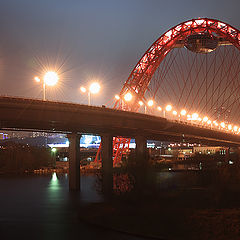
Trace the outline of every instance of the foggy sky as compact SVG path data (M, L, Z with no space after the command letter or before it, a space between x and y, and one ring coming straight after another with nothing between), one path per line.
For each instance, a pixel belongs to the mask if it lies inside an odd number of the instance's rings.
M240 0L205 0L199 1L189 0L172 0L167 1L155 0L97 0L93 1L73 0L0 0L0 94L3 95L42 98L41 85L34 82L33 77L37 75L41 77L45 68L53 69L62 66L60 70L60 82L56 88L47 88L47 98L53 100L69 101L87 104L87 97L79 92L79 87L83 85L87 86L93 79L98 79L102 86L101 93L97 96L93 96L92 101L94 105L107 104L121 88L133 68L140 58L153 42L171 27L186 20L199 17L216 18L240 29Z

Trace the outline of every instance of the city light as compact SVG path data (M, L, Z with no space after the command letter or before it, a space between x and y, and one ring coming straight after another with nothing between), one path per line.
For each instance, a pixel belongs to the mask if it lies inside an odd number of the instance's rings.
M197 120L199 116L197 113L193 113L192 116L192 120Z
M203 119L203 122L207 122L208 121L208 117L206 115Z
M171 105L167 105L165 109L167 110L165 111L169 111L168 112L172 110L172 106Z
M233 129L236 133L238 131L238 127L236 126L235 125Z
M221 122L220 126L223 128L225 128L225 123L223 122Z
M52 86L53 86L58 82L59 78L56 72L48 71L50 72L47 72L44 76L44 82L47 84L45 85Z
M124 97L125 101L131 101L132 99L132 95L129 91L128 93L126 93Z
M36 82L40 82L41 81L39 77L35 76L37 77L34 77L34 79Z
M34 77L34 80L39 83L42 81L43 93L43 99L45 102L46 98L46 86L53 86L58 82L59 78L56 72L48 71L50 72L46 72L42 80L37 76Z
M85 87L82 87L80 88L81 92L85 93L87 91Z
M99 83L95 82L93 82L89 87L88 91L87 88L83 87L85 86L80 87L80 91L83 93L86 93L87 91L88 95L88 105L91 105L91 94L95 94L99 92L100 91L100 87Z
M56 173L57 172L53 172L52 177L52 182L57 182L58 180Z
M226 128L226 124L223 122L219 123L218 124L216 120L212 121L206 116L206 115L202 117L196 112L190 115L190 114L187 115L187 110L183 109L179 112L176 110L171 110L173 109L172 105L168 104L165 108L160 107L162 106L158 106L155 108L159 111L163 111L163 116L165 119L167 112L171 112L179 122L181 117L186 115L188 117L185 119L192 121L191 124L194 124L194 121L199 121L198 122L197 124L201 124L206 126L206 124L210 126L211 128L214 127L220 130L219 125L223 131L225 129L238 134L240 133L240 128L234 125L234 128L231 123L227 125L227 129ZM151 107L155 104L153 100L151 99L145 104L142 100L138 101L139 106L144 106L144 112L146 115L147 111L147 106ZM131 92L127 92L124 96L124 100L128 102L132 100L133 98L133 94L132 96ZM100 89L100 86L96 88L94 87L97 85L93 85L92 92L98 92L95 90ZM82 87L80 88L82 92L86 92L87 90L86 88ZM115 100L119 100L121 99L119 95L115 95ZM36 81L39 79L35 79ZM90 91L88 91L89 93L90 95Z
M176 116L177 115L177 111L174 110L172 113L174 113L172 114Z
M186 114L187 113L185 109L182 109L180 113L182 116L185 116Z
M52 148L51 150L54 154L57 150L56 148Z
M148 103L149 108L150 107L153 106L154 103L153 100L149 100Z
M89 88L89 91L93 94L95 94L99 92L100 91L100 87L99 83L95 82L91 84Z
M168 104L163 109L160 105L156 106L157 111L162 111L163 117L166 118L166 116L170 111L172 114L172 118L170 114L168 117L172 119L174 115L175 120L182 121L180 116L186 116L186 120L188 120L193 124L201 124L209 128L215 128L219 130L231 131L233 133L238 134L240 133L240 129L238 126L230 124L226 125L226 123L224 122L218 123L216 120L212 121L205 115L206 116L201 116L196 112L189 114L187 109L182 109L181 111L173 110L173 109L172 105ZM151 98L146 104L142 100L138 101L139 106L144 106L144 113L146 114L148 110L147 106L148 107L151 107L156 104ZM124 96L124 100L127 101L131 101L133 97L134 96L130 93L132 92L127 92ZM119 100L120 99L119 95L115 95L115 99ZM188 124L187 121L186 124Z

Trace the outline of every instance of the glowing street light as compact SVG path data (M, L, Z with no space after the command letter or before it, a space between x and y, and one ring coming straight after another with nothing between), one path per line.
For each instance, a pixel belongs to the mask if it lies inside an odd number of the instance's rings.
M91 84L89 88L89 92L93 94L95 94L99 92L100 91L100 87L99 83L95 82Z
M140 100L138 103L141 107L142 106L144 105L144 113L146 114L147 111L146 106L146 104L145 106L143 102L143 101Z
M232 125L230 123L228 126L228 130L232 131L230 130L232 130Z
M174 113L172 114L176 116L177 115L177 111L174 110L172 113Z
M172 106L171 105L167 105L163 111L163 117L166 118L166 112L170 112L172 110Z
M185 116L186 114L187 113L185 109L182 109L180 113L182 116Z
M147 104L148 104L149 107L152 107L154 103L153 100L149 100Z
M206 115L203 119L203 122L207 122L208 121L208 117Z
M82 86L83 87L80 87L81 92L86 93L84 92L88 92L88 99L88 105L91 105L91 94L95 94L99 92L101 87L100 87L99 83L95 82L93 82L89 87L88 91L87 90L86 88Z
M197 113L193 113L192 116L192 120L197 120L199 116Z
M47 72L44 76L44 82L47 84L45 85L52 86L53 86L58 82L59 78L56 72L48 71L50 72Z
M172 110L172 106L171 105L167 105L165 109L167 110L165 111L169 111L168 112Z
M217 127L219 124L218 125L217 121L213 121L213 124Z
M157 107L158 111L162 111L162 108L159 106Z
M82 87L80 88L81 92L85 93L87 91L85 87Z
M223 122L221 122L220 125L222 128L225 128L225 123Z
M57 149L56 148L52 148L51 151L54 153L56 153Z
M41 81L39 77L35 76L37 77L34 77L34 79L36 82L40 82Z
M235 133L236 132L238 131L238 127L236 126L235 125L233 129Z
M131 101L133 96L131 96L133 95L129 92L125 94L124 97L125 101L127 101L127 102Z
M57 73L52 71L47 71L49 72L46 72L44 76L42 81L43 83L43 99L45 102L46 98L46 86L52 86L56 85L59 79L59 77ZM41 83L41 79L37 76L36 77L35 75L34 80L39 83L40 81Z
M120 96L119 95L115 95L115 99L118 100L120 100Z

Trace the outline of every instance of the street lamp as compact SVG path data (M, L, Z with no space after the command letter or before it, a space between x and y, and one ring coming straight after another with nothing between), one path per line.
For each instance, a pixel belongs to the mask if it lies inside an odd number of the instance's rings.
M207 116L204 116L203 121L204 123L205 121L205 123L209 120Z
M226 128L224 127L226 126L224 122L221 122L220 125L222 128Z
M148 104L149 107L152 107L154 103L153 100L149 100L147 104Z
M182 109L180 113L181 116L185 116L186 114L187 113L185 109Z
M164 110L163 113L164 118L166 118L166 111L169 112L172 110L172 106L171 105L167 105Z
M118 100L120 100L120 96L119 95L115 95L115 99Z
M197 120L199 116L198 113L193 113L192 116L192 120Z
M94 82L89 86L88 93L88 105L91 105L91 93L94 94L98 93L99 92L101 87L100 87L99 83L95 82ZM86 91L87 93L87 89L86 88L82 86L83 87L80 87L81 92L85 93Z
M46 72L43 78L43 80L41 80L38 76L34 77L34 80L39 83L40 82L42 81L43 83L43 100L46 101L46 86L53 86L58 82L59 78L58 74L57 73L52 71L47 71L49 72Z
M131 101L133 96L131 96L133 95L129 92L125 94L124 97L125 101L127 101L127 102Z
M174 116L177 116L177 111L173 110L175 111L172 112Z

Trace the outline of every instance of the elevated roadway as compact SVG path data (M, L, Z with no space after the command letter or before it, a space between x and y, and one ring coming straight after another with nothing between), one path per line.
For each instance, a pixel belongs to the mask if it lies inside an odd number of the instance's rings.
M141 135L148 139L166 141L180 141L199 142L211 145L234 146L240 146L240 136L235 134L201 127L196 125L192 125L175 121L168 120L164 118L155 116L132 112L122 111L104 107L99 107L70 103L47 101L10 97L0 97L0 129L11 130L21 130L46 131L50 132L96 134L96 135L109 134L113 136L133 137L137 135Z

